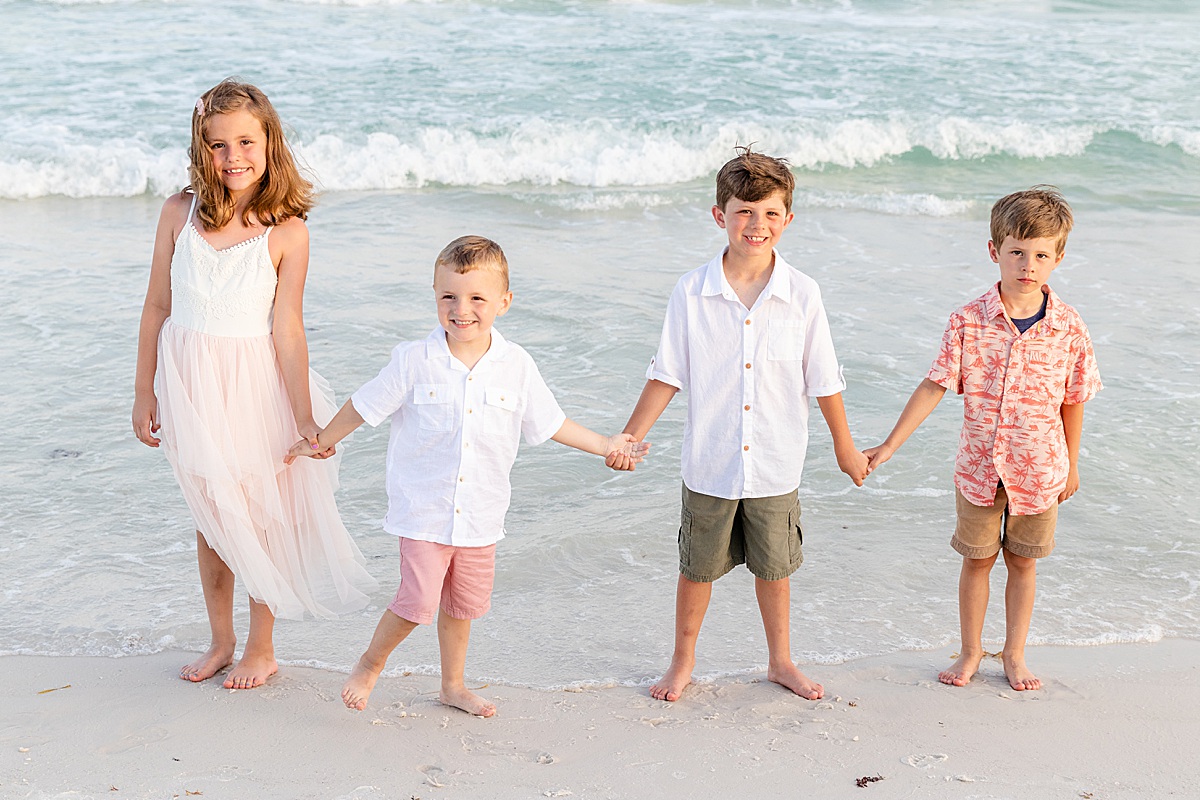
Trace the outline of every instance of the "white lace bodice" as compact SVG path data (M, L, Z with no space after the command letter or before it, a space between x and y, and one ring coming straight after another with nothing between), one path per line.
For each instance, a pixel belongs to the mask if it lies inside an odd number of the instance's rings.
M176 242L171 264L172 322L178 326L218 336L262 336L270 333L277 279L268 248L269 228L258 236L221 250L214 249L200 234L189 211L188 221Z

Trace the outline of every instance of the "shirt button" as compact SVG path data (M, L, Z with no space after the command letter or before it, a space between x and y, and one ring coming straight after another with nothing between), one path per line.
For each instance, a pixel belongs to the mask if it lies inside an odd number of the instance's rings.
M751 321L750 319L746 319L744 324L748 326L751 325Z
M461 512L461 510L457 508L456 507L455 512L456 514L460 514Z
M744 451L748 451L750 449L749 445L745 445L743 448Z
M473 376L468 375L468 381L473 381Z
M751 363L747 362L745 365L746 370L751 368Z
M467 410L468 415L469 414L473 413L473 410L469 408Z
M745 411L749 411L751 407L749 406L751 405L745 405L744 408Z
M464 482L465 479L464 476L460 476L458 479L459 482Z

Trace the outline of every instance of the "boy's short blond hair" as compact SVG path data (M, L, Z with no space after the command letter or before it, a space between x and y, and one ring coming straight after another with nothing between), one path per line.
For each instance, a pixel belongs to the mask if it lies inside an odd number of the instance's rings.
M1050 238L1056 240L1056 251L1059 256L1064 252L1068 235L1073 226L1073 212L1058 188L1050 185L1039 185L1005 196L994 204L991 211L990 229L992 241L997 248L1001 247L1006 237L1010 236L1019 240Z
M751 151L751 145L735 147L738 155L723 166L718 173L716 180L716 204L722 211L730 199L734 198L751 203L761 201L776 193L782 194L785 210L790 214L795 186L795 178L786 159L773 157Z
M435 272L438 267L444 267L458 274L462 274L476 270L486 270L496 272L502 279L505 292L509 289L508 263L503 251L497 243L485 237L469 235L460 237L449 243L439 254L435 262Z

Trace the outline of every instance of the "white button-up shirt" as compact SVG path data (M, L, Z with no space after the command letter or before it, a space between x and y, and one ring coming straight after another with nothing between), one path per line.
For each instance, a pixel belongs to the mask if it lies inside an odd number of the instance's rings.
M391 417L386 476L389 505L384 527L390 533L407 538L465 547L489 546L504 537L503 523L510 500L510 473L522 434L527 442L537 445L556 434L566 418L526 350L504 339L493 327L490 348L471 371L449 352L443 329L437 328L423 341L402 343L394 349L390 363L351 397L355 409L372 427Z
M768 283L750 309L745 308L723 273L723 252L704 266L682 276L669 299L660 345L646 376L689 392L688 410L681 456L683 481L692 491L728 499L774 496L795 490L800 482L808 436L809 398L837 394L845 389L817 284L775 254L774 268Z

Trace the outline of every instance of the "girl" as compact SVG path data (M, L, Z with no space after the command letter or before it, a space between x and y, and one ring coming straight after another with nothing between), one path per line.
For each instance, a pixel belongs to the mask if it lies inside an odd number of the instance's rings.
M149 284L141 319L132 423L138 439L151 447L163 446L196 524L199 569L212 635L209 651L180 670L182 680L203 681L232 663L236 642L233 620L234 575L240 576L250 596L250 629L243 656L224 682L225 688L255 688L277 671L272 639L274 617L301 618L305 610L324 617L364 607L375 583L362 566L362 557L341 522L335 505L336 463L309 459L286 466L282 457L298 436L313 441L335 409L328 385L310 370L301 308L310 248L305 220L312 203L312 185L299 175L274 108L258 88L228 79L201 95L192 114L189 186L165 202L157 228Z

